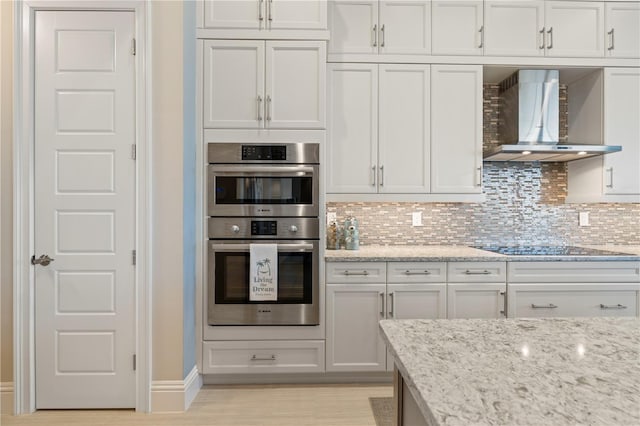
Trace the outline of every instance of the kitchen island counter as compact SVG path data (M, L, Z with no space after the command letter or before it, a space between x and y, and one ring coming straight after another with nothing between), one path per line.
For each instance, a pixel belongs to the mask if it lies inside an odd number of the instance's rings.
M405 424L415 424L415 417L408 421L413 412L419 412L426 425L473 424L533 425L597 424L618 425L640 424L640 320L636 318L577 318L569 319L552 318L546 319L470 320L384 320L380 322L381 332L397 365L396 393L399 397L400 412L404 410Z

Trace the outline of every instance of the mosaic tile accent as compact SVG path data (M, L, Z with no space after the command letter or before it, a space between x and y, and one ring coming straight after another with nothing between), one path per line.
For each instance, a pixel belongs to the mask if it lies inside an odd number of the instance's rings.
M462 245L505 245L640 244L640 204L564 204L567 190L567 163L517 163L485 162L483 173L483 187L487 197L485 203L327 203L327 212L336 212L339 221L350 215L357 217L360 223L360 240L362 245L410 245L414 244L427 245L447 244ZM498 133L499 108L498 85L484 85L484 128L483 147L486 151L499 144ZM568 119L566 86L560 86L561 105L560 140L567 140ZM411 212L422 211L424 227L411 227ZM590 212L590 227L578 227L578 212Z

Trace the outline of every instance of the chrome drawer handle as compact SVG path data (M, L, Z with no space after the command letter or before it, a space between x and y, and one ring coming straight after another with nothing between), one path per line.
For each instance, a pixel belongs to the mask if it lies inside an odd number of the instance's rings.
M490 275L491 273L491 272L487 270L479 271L466 270L465 273L465 274L470 275Z
M600 308L603 309L627 309L627 306L620 304L612 305L608 305L600 304Z
M271 357L258 357L258 356L254 354L251 358L250 360L253 361L274 361L276 360L276 356L274 355L269 356Z
M365 276L369 275L369 272L365 270L364 270L361 272L350 272L349 270L345 270L344 273L344 275L349 276Z
M531 308L536 309L554 309L559 307L551 303L547 305L539 305L531 304Z
M404 271L404 274L408 276L415 275L431 275L431 272L427 270L414 272L414 271L413 271L408 270Z

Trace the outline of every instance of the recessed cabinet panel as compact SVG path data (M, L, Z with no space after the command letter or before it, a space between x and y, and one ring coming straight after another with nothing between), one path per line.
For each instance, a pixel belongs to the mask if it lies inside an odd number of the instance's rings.
M485 55L502 56L543 56L545 43L544 36L544 0L524 1L491 1L487 0L484 4L484 14L485 36L484 51Z
M604 4L600 2L554 1L546 1L545 9L546 55L560 57L602 57L604 53Z
M447 288L448 318L502 318L506 316L506 284L502 283L477 283L455 284L449 283Z
M331 37L329 43L329 53L376 53L378 49L377 39L378 7L378 0L331 0L329 3L329 27L331 31Z
M477 0L467 1L461 0L455 1L432 1L432 54L437 55L481 55L483 51L485 32L483 17L483 2Z
M389 284L387 287L387 319L435 319L447 317L446 308L446 283L439 284Z
M622 58L640 58L640 2L605 2L605 26L606 38L605 53L607 57Z
M400 0L386 1L382 0L378 3L380 8L378 42L380 53L389 54L401 54L424 55L429 54L431 50L431 8L430 1L412 0Z
M209 28L232 29L259 29L264 27L265 20L264 13L264 1L256 0L205 0L203 6L204 7L205 27Z
M311 30L315 29L320 30L327 28L327 0L272 0L266 7L266 15L269 29L290 29ZM270 0L263 0L266 2Z

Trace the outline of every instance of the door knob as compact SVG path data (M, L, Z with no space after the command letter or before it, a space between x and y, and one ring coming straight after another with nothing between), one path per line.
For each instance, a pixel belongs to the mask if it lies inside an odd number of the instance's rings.
M40 256L40 257L36 259L35 254L31 259L31 264L33 265L37 265L39 264L43 266L47 266L56 259L50 258L48 255L44 254Z

